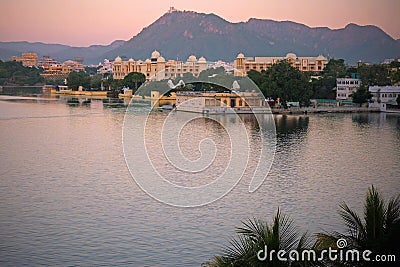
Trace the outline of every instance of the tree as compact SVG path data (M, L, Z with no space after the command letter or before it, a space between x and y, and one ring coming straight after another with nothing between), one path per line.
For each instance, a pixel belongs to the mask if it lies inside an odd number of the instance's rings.
M265 71L266 79L262 87L262 91L266 96L270 96L274 99L280 98L284 105L289 101L299 101L303 105L308 105L312 92L308 77L297 69L291 66L291 64L286 61L281 61Z
M336 81L336 78L344 78L346 75L346 66L344 62L344 59L330 59L323 72L323 77L330 77L335 79Z
M358 68L358 73L360 74L362 86L366 88L370 86L380 86L391 85L391 82L389 70L386 65L380 64L368 65L364 64L360 64Z
M284 104L289 101L299 101L303 105L309 105L309 101L312 94L311 85L309 82L309 77L304 73L293 67L287 61L283 60L276 64L272 65L269 69L258 74L254 71L249 71L249 78L253 80L258 86L266 98L270 97L274 99L280 98Z
M280 261L275 254L271 260L261 261L258 258L258 252L268 247L268 251L275 250L275 251L284 250L288 252L294 250L299 252L310 247L310 243L307 233L300 234L289 217L281 214L279 208L271 225L261 220L254 219L243 222L243 226L237 229L238 238L232 240L230 247L226 248L223 255L214 257L213 262L209 265L214 267L227 266L236 266L240 267L251 266L307 266L306 262Z
M90 75L84 72L77 72L74 71L70 72L67 78L67 86L73 90L77 90L79 86L82 86L84 88L90 88L90 84L91 80Z
M144 74L142 73L136 72L132 72L125 76L122 82L123 85L133 89L134 89L135 92L139 87L140 85L146 81L146 78Z
M335 99L336 95L334 89L336 86L336 79L345 77L349 71L346 67L343 59L330 59L326 67L322 73L322 77L319 79L312 79L313 98L331 99Z
M359 251L371 250L374 255L380 254L391 255L396 255L396 259L400 256L398 249L398 240L400 240L400 193L397 197L393 197L387 202L376 189L373 184L368 190L364 206L364 215L363 219L345 203L341 203L339 213L342 218L347 229L346 233L341 233L335 232L331 234L321 233L317 234L317 239L316 248L321 249L326 249L330 247L335 248L337 240L344 238L348 243L346 249L356 249ZM369 266L366 262L357 262L363 266ZM378 262L372 262L370 266L374 266L378 266Z
M35 85L44 83L44 78L40 76L41 70L34 67L25 67L19 62L12 61L4 62L0 60L0 85Z
M97 90L98 89L101 87L102 79L102 75L96 74L95 75L91 75L90 78L90 88L93 88Z
M372 95L366 88L365 86L361 86L357 91L351 94L351 96L353 100L354 103L357 103L361 105L361 104L366 103L370 98L371 100Z

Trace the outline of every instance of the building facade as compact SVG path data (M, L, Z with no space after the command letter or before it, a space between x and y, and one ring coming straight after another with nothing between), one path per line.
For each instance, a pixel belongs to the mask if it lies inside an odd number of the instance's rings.
M197 77L200 73L202 71L207 69L207 63L204 57L197 59L194 55L190 56L186 62L171 60L166 61L157 50L151 54L151 58L144 61L140 60L136 61L132 58L127 61L123 61L119 56L114 60L112 68L113 78L116 79L123 79L127 75L132 72L138 72L142 73L146 76L146 80L154 80L159 81L165 79L173 79L177 77L182 77L184 73L191 73Z
M306 72L322 72L325 68L328 62L328 59L321 55L317 57L299 57L291 52L284 57L246 57L241 52L234 61L234 76L246 76L250 70L255 70L260 72L269 68L280 61L285 60L289 62L293 67L301 71Z
M252 92L215 92L211 91L207 92L194 92L184 91L182 92L176 92L176 110L181 111L209 114L241 113L245 114L250 113L252 114L257 113L269 113L271 112L263 96L258 93Z
M370 106L382 106L386 109L386 105L391 105L396 106L397 104L397 99L400 95L400 86L369 86L369 91L372 95Z
M68 60L61 64L56 64L46 65L48 64L43 65L43 73L39 74L43 77L53 79L65 79L71 71L77 71L75 72L85 71L85 69L83 65L75 61L69 60Z
M21 62L22 62L22 65L26 67L32 67L37 66L38 62L38 57L37 53L22 53L21 57L13 56L11 58L12 61Z
M351 95L357 91L360 87L361 83L361 79L349 78L337 78L336 81L336 90L337 88L336 95L336 100L352 100L352 99Z

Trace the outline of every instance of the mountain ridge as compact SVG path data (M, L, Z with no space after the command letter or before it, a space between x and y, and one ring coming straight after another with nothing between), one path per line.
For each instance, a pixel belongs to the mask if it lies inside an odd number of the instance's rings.
M276 21L268 19L249 18L246 22L230 22L215 14L198 13L193 11L179 11L164 14L127 41L117 40L108 45L93 45L86 47L76 47L59 44L53 44L18 42L0 42L0 59L9 60L10 54L18 55L18 53L31 51L36 52L40 55L49 55L60 61L72 59L76 56L84 56L86 64L102 62L105 57L112 60L117 56L144 60L150 56L151 52L157 49L167 59L173 59L186 60L189 55L203 56L212 61L220 59L227 61L233 61L237 54L242 52L247 56L283 56L290 52L302 56L316 56L320 54L332 58L344 58L347 64L354 64L360 60L375 63L381 62L387 58L395 58L400 56L400 39L396 40L376 26L372 25L361 26L351 22L341 29L331 29L327 27L310 27L304 24L291 21Z

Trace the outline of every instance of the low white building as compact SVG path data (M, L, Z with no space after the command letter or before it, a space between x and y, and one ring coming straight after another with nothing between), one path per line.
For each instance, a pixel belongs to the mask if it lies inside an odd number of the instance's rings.
M336 81L336 90L337 88L336 96L336 100L352 100L351 94L355 93L360 87L361 83L361 79L349 78L337 78Z
M387 105L398 105L397 101L397 97L399 97L400 95L400 86L369 86L369 91L372 95L372 97L369 106L372 107L380 107L382 111L387 109Z

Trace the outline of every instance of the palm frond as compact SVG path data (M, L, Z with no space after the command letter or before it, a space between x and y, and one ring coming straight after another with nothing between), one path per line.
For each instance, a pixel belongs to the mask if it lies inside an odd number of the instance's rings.
M377 240L383 236L384 230L383 232L385 219L384 217L385 215L385 206L383 198L373 185L368 189L364 210L365 222L365 227L368 240L372 241Z
M347 205L347 204L343 202L339 207L340 207L340 209L339 213L342 218L343 219L348 230L350 236L356 238L361 239L365 239L365 228L363 223L361 219L356 212L350 209Z
M396 196L398 197L394 197L390 199L385 210L385 225L388 231L394 224L399 223L400 223L400 195Z

